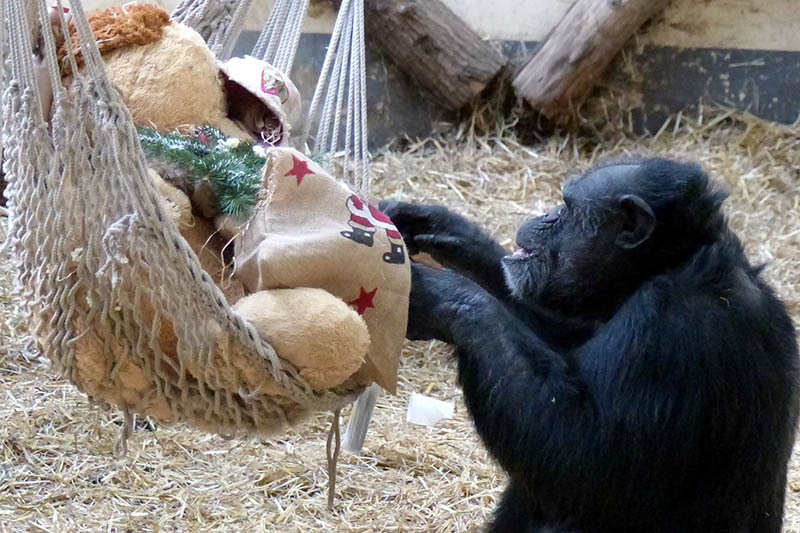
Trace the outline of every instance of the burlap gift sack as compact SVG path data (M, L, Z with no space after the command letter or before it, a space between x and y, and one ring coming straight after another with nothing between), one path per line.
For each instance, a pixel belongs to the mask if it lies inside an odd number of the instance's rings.
M364 366L354 375L361 383L373 381L391 393L395 393L399 355L406 331L410 288L410 267L405 246L399 233L387 217L358 196L345 184L334 179L317 165L298 151L287 148L274 148L269 151L264 171L264 198L251 218L241 227L235 243L237 276L251 292L275 288L311 287L324 289L346 302L363 317L369 329L370 345Z

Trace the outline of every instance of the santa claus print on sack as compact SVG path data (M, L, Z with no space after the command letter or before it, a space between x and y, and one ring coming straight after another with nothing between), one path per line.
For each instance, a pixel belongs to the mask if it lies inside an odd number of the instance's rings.
M384 230L391 246L390 251L383 254L383 261L392 264L405 264L405 253L401 235L388 217L373 206L363 201L357 195L352 195L346 200L346 205L350 213L350 219L348 223L352 231L342 231L341 235L357 243L371 247L374 243L374 234L379 228Z

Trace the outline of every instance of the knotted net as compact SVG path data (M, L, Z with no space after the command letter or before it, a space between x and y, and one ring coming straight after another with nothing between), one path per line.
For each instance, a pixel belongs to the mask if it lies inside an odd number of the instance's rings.
M317 410L334 410L352 401L364 386L348 381L331 391L313 392L292 365L278 357L272 347L260 340L255 330L233 312L172 221L152 185L131 117L108 78L80 2L75 0L71 7L85 66L66 88L61 85L53 35L68 36L66 23L59 9L53 33L46 0L0 0L3 29L0 50L4 66L2 78L2 142L10 211L8 247L18 263L17 281L40 349L69 380L96 401L118 405L127 413L142 413L166 422L183 422L218 433L271 433ZM281 395L268 395L261 389L268 381L278 385ZM69 45L68 61L75 73L74 52Z

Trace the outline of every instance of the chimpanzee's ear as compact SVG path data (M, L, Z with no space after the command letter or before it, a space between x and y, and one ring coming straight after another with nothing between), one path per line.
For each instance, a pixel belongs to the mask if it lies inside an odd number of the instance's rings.
M635 195L627 194L619 198L618 203L623 220L621 229L616 239L616 244L622 248L627 249L631 249L635 248L647 240L650 236L656 225L656 219L651 207L640 197Z

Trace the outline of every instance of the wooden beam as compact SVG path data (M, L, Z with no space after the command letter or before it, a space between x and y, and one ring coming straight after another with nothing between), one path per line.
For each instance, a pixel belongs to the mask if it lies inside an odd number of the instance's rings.
M506 58L490 44L484 40L439 0L365 0L365 23L368 42L377 44L397 66L421 87L429 92L436 102L450 110L459 109L483 89L502 69L506 63Z
M642 24L658 13L668 4L670 0L577 0L532 58L513 80L513 85L518 95L523 98L547 118L558 119L567 115L582 102L620 49Z

